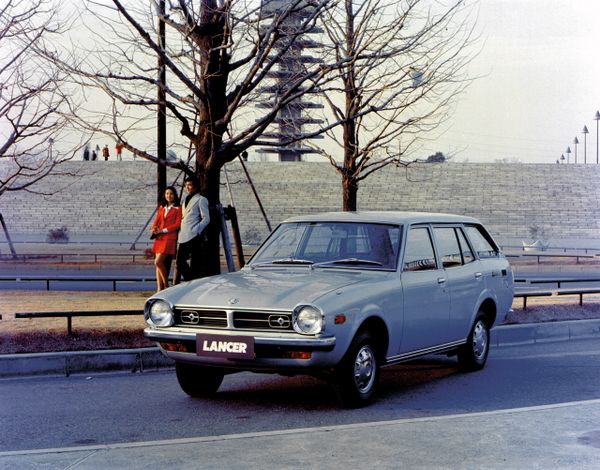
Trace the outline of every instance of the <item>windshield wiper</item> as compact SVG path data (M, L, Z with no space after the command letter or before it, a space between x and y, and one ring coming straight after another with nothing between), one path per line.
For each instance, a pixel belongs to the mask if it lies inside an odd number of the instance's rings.
M314 262L310 260L294 258L289 257L291 258L284 258L271 261L272 264L305 264L312 265Z
M259 267L268 266L276 264L285 264L308 265L313 265L314 263L313 261L304 259L293 258L283 258L274 260L269 262L265 262L251 265L251 268Z
M383 263L377 261L364 259L354 258L346 258L344 259L327 261L325 262L317 263L316 266L331 265L341 264L356 265L364 264L368 265L383 266Z

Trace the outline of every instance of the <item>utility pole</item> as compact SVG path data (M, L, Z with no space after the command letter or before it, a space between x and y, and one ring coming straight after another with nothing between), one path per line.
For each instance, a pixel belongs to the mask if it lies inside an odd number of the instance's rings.
M165 86L166 88L166 67L163 59L160 54L158 57L158 91L157 95L158 103L157 128L157 156L158 160L157 167L157 202L161 202L167 185L166 178L166 95ZM165 24L164 20L165 12L165 0L160 0L158 5L159 9L158 14L158 44L161 50L165 51L166 43Z

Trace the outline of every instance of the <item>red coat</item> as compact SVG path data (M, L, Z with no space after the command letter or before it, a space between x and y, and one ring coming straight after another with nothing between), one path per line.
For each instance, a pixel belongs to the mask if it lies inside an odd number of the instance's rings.
M165 219L165 207L161 205L158 209L157 215L153 225L160 230L167 229L168 233L159 233L156 238L153 245L152 250L153 253L163 253L171 255L175 255L177 244L177 236L180 228L182 215L181 207L172 207L168 212Z

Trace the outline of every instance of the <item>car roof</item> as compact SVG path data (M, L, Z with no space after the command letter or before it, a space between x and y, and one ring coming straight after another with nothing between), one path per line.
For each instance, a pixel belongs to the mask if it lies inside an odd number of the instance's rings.
M359 222L382 223L398 224L435 223L470 223L481 224L478 220L471 217L452 214L402 211L358 211L354 212L328 212L292 217L287 219L282 223L299 222Z

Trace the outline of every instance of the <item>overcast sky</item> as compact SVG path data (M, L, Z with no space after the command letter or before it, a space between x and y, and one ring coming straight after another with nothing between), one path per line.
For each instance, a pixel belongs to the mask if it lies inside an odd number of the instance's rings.
M595 112L600 109L600 0L481 0L477 30L481 33L482 50L470 66L470 76L480 76L459 99L452 117L439 136L424 143L413 157L423 158L438 151L454 156L456 161L490 162L501 159L538 163L555 163L570 145L572 152L570 158L574 161L573 139L576 135L581 142L578 147L578 161L583 162L584 149L582 129L586 124L590 132L587 137L587 162L596 162L596 123L593 119Z
M586 124L590 132L587 137L587 162L596 161L596 123L593 118L600 105L600 0L482 0L478 25L483 37L483 50L471 65L471 75L485 75L473 83L458 103L453 117L444 134L437 140L426 144L424 151L451 153L456 152L456 161L491 161L504 158L523 162L554 163L569 145L574 153L573 139L576 135L580 141L578 148L578 161L583 162L583 128ZM571 163L575 156L571 152Z

